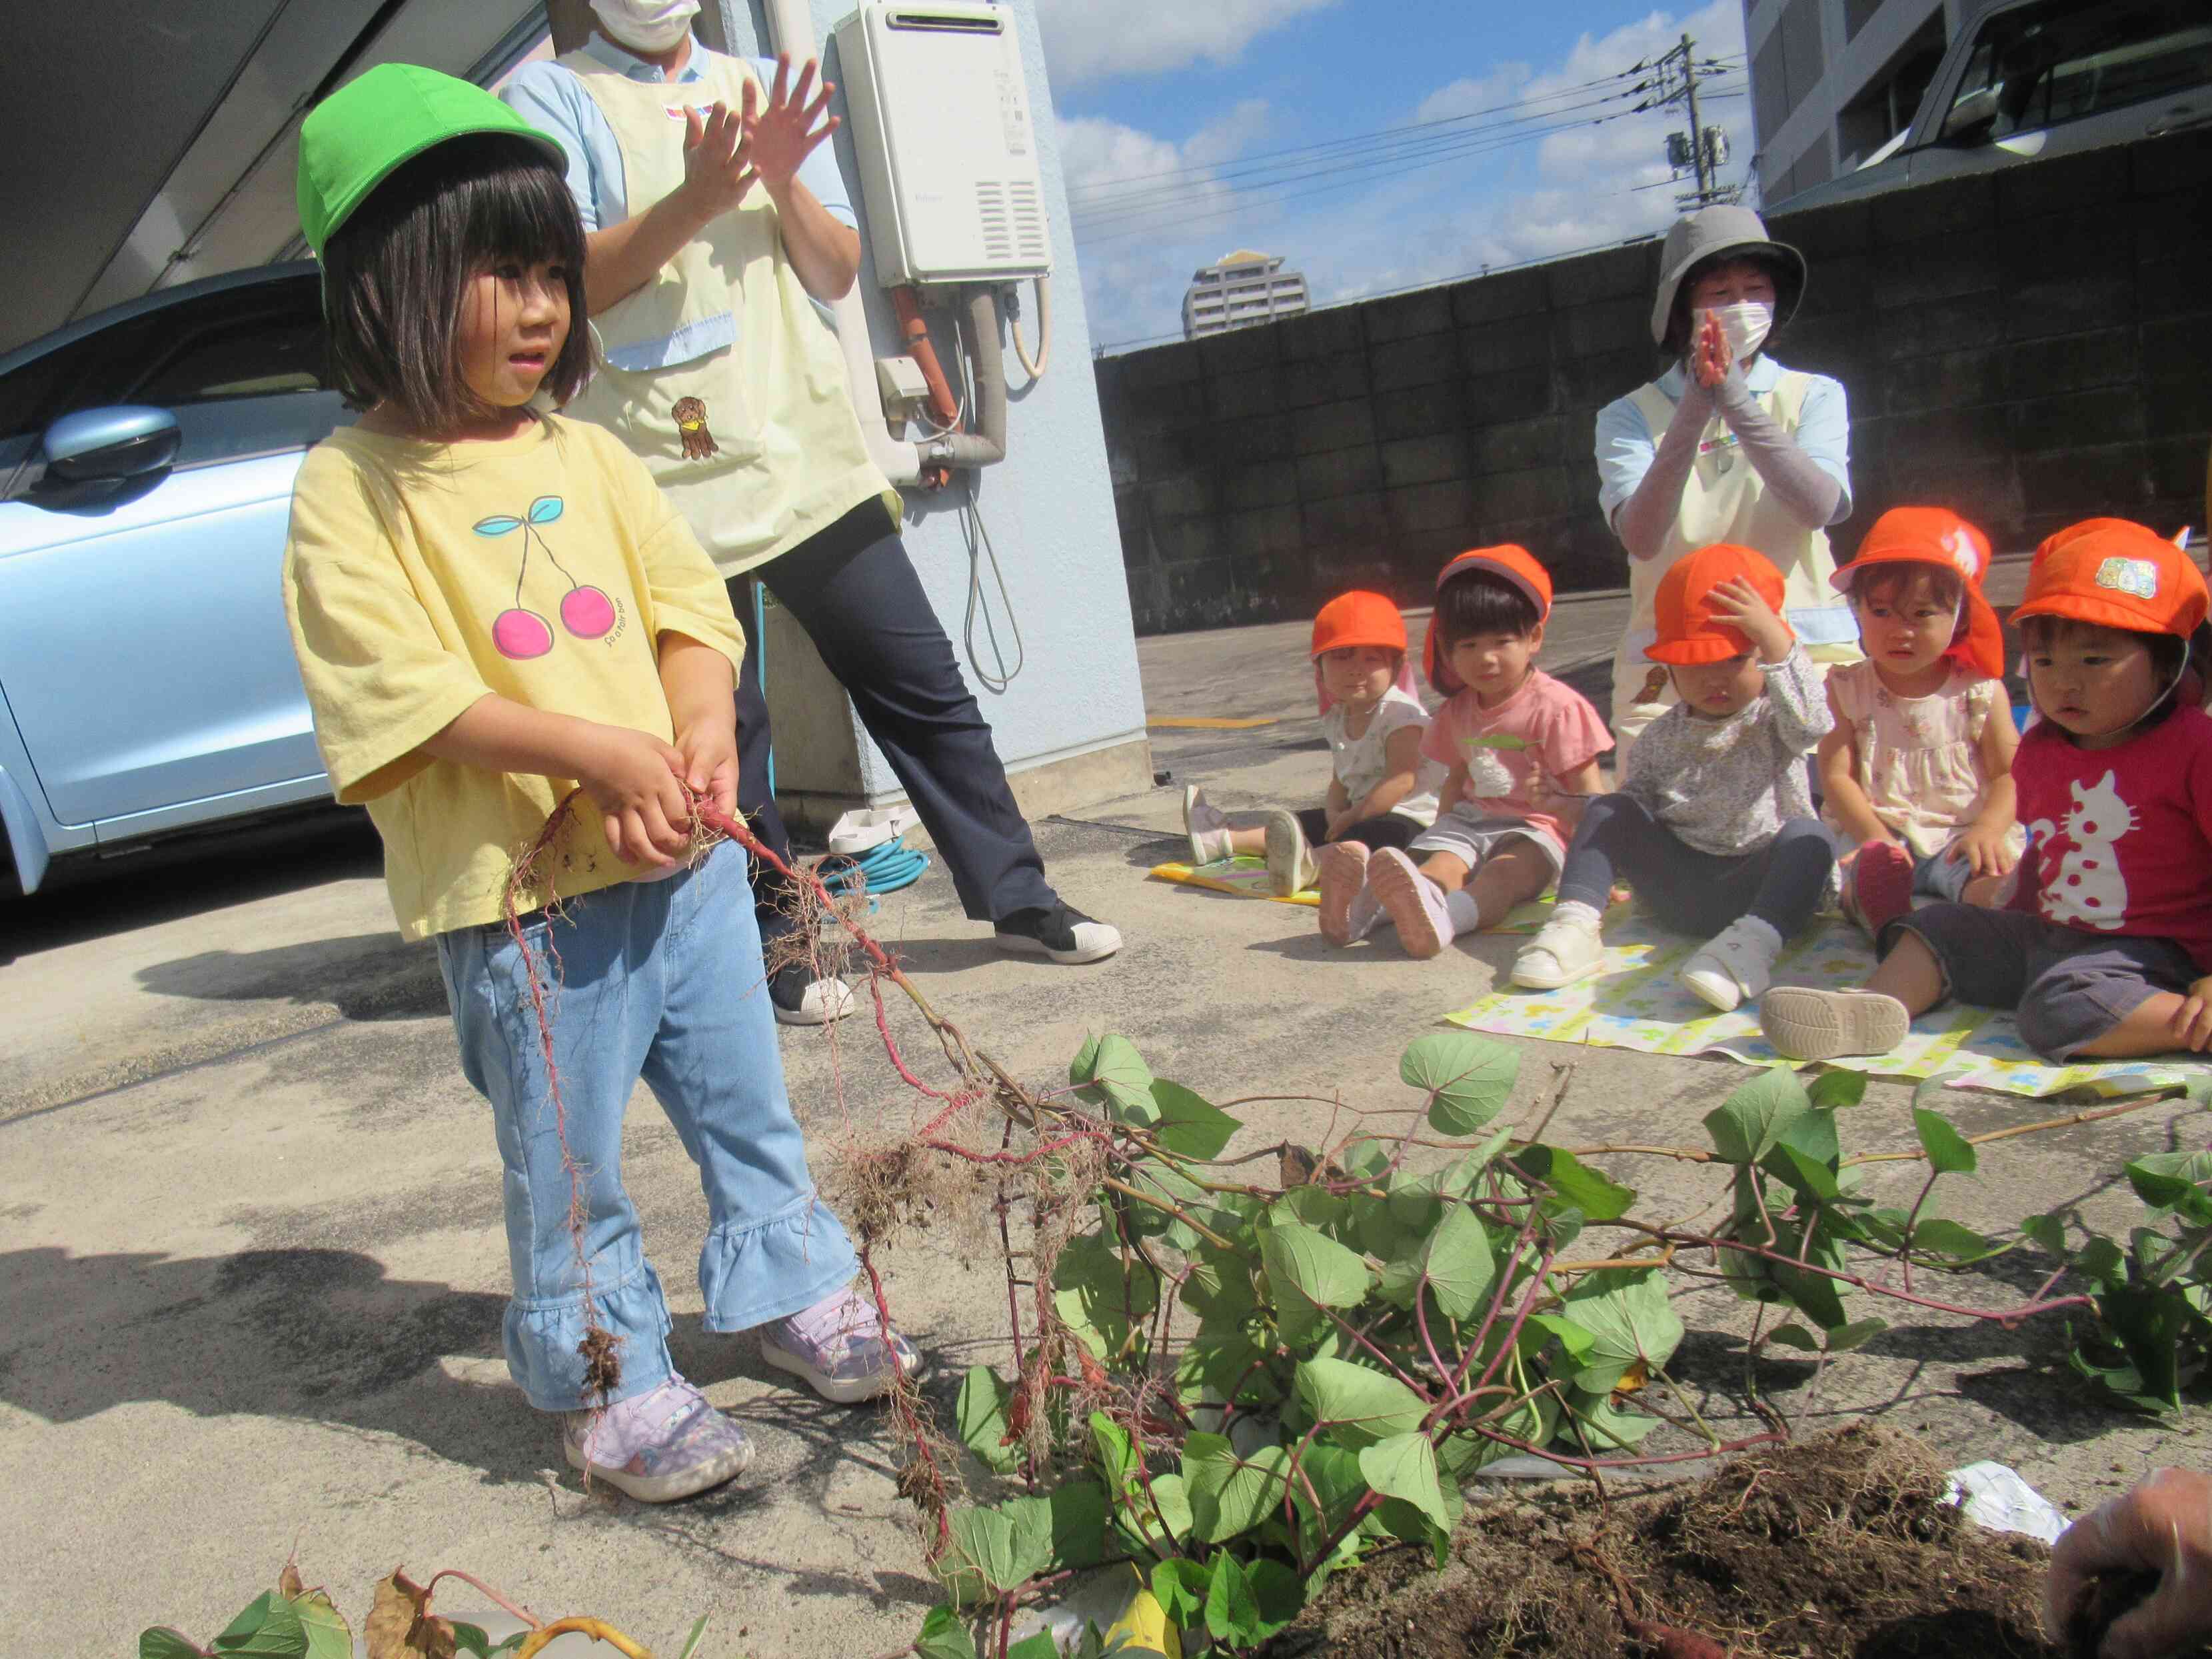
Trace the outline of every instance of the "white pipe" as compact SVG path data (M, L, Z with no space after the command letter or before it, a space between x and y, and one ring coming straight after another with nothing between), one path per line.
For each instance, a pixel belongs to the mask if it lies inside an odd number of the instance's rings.
M917 446L891 437L877 377L872 338L857 276L852 288L830 305L851 395L868 454L893 485L912 485L919 481L921 467ZM795 64L819 56L807 0L766 0L764 9L771 38L767 56L787 52Z
M1033 361L1023 338L1018 318L1010 319L1009 329L1017 356L1031 384L1042 379L1049 359L1051 324L1049 276L1040 276L1033 279L1039 344Z

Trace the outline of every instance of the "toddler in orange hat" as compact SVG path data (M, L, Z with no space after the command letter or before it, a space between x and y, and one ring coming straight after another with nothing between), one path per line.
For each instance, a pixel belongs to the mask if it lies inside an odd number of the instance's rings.
M1942 902L1896 916L1878 936L1881 961L1864 989L1843 993L1778 987L1762 1005L1761 1026L1779 1052L1804 1060L1889 1051L1904 1041L1913 1017L1946 1000L2014 1009L2021 1039L2048 1060L2119 1059L2212 1047L2212 719L2198 705L2212 644L2205 580L2185 553L2139 525L2112 521L2058 532L2039 549L2015 620L2027 647L2030 692L2039 717L2021 738L2011 772L2029 842L2004 909Z
M1819 672L1780 615L1785 582L1773 564L1749 548L1719 543L1692 551L1668 569L1654 596L1656 637L1644 654L1667 668L1680 701L1646 727L1629 750L1617 791L1589 805L1567 855L1553 917L1517 955L1511 977L1527 988L1553 990L1602 971L1601 918L1617 874L1668 929L1711 937L1685 963L1679 977L1694 994L1723 1012L1764 992L1784 940L1808 923L1832 883L1835 848L1831 833L1813 813L1804 754L1831 726Z
M1395 604L1380 593L1354 590L1329 601L1315 617L1310 653L1323 728L1332 755L1332 773L1323 806L1297 811L1271 810L1261 823L1237 827L1194 785L1184 789L1184 823L1193 860L1200 866L1235 856L1265 855L1274 890L1285 896L1312 886L1316 875L1313 849L1345 838L1369 846L1404 848L1436 819L1437 792L1447 769L1420 753L1430 718L1414 689L1407 659L1407 631Z
M1613 745L1602 721L1585 697L1535 667L1552 599L1551 580L1540 562L1521 546L1501 545L1462 552L1440 572L1423 665L1431 684L1447 697L1423 741L1424 757L1447 768L1435 823L1401 851L1346 836L1318 854L1321 932L1339 946L1360 939L1388 915L1408 955L1436 957L1461 933L1494 925L1555 879L1565 854L1564 826L1598 784L1597 757Z
M1901 506L1880 516L1852 562L1830 578L1850 599L1866 658L1829 672L1826 693L1836 725L1816 750L1827 822L1855 846L1839 863L1844 908L1873 935L1910 908L1914 895L1989 904L2021 850L2009 766L2019 739L2004 688L2002 624L1981 590L1990 553L1986 537L1948 508Z

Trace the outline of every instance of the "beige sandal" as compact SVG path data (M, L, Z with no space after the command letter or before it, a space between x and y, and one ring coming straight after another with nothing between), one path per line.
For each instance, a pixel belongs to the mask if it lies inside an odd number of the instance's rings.
M1761 1001L1759 1016L1762 1032L1778 1053L1793 1059L1818 1061L1844 1056L1887 1054L1903 1044L1910 1032L1912 1018L1901 1002L1886 994L1861 990L1833 991L1799 987L1776 987L1767 990Z

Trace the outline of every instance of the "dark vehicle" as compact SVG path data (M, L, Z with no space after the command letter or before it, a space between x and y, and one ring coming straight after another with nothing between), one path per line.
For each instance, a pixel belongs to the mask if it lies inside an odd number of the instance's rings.
M1767 204L1792 210L1859 198L1877 191L1996 169L2024 160L2100 148L2212 125L2212 0L2011 0L1984 11L1952 42L1910 125L1852 172Z

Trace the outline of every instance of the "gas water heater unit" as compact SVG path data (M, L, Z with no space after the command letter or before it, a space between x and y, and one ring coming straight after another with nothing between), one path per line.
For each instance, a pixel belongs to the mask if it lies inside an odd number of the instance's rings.
M994 4L942 0L934 4L870 3L839 25L834 32L878 278L886 285L1005 281L1047 275L1052 264L1035 133L1013 15Z

